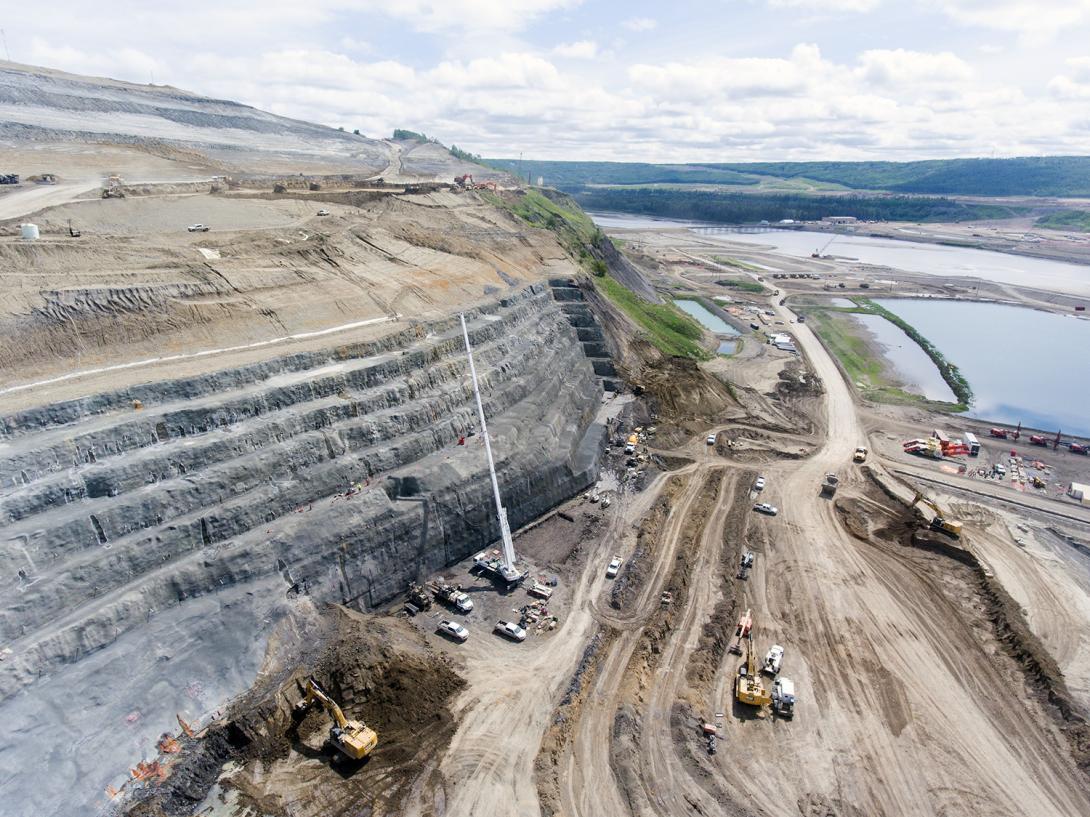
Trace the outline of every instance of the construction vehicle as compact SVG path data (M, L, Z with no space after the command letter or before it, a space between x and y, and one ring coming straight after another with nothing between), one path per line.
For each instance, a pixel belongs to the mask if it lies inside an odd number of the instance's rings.
M451 585L444 582L437 581L429 584L428 587L434 595L437 600L446 605L456 609L466 615L474 609L474 603L464 591L458 586Z
M826 473L821 486L821 495L826 496L834 496L838 488L839 482L838 476L834 473Z
M1031 435L1029 438L1029 443L1036 446L1047 447L1048 443L1046 439L1040 435Z
M766 656L762 667L761 672L774 676L778 674L782 665L784 653L784 648L779 645L773 645L768 652Z
M471 174L463 174L465 175L454 177L454 187L460 189L471 189L474 185L474 180Z
M751 612L748 608L740 618L736 628L736 632L732 639L728 649L729 653L740 655L742 652L742 641L749 636L752 625L752 619Z
M18 185L20 182L20 178L19 174L0 174L0 185Z
M758 674L753 654L752 637L748 634L745 638L745 647L746 657L744 662L739 668L736 680L736 698L740 703L760 707L771 704L771 695L764 686Z
M1006 429L998 428L991 428L989 431L990 436L997 438L1004 439L1008 439L1008 432Z
M125 198L125 193L122 178L118 175L110 175L105 182L100 196L104 199L117 198Z
M853 457L853 461L857 463L861 463L865 461L869 450L865 446L856 447Z
M954 538L959 538L962 531L962 522L947 519L939 506L933 501L925 497L921 492L917 491L910 507L922 502L925 505L933 511L934 515L930 523L930 528L947 534Z
M413 608L409 611L414 613L429 610L432 605L432 599L424 587L414 582L409 585L407 607Z
M70 218L68 221L68 232L70 237L77 238L81 237L81 232L78 228L73 228Z
M773 684L772 697L772 706L775 713L785 718L792 718L794 713L795 697L794 685L792 680L782 677L778 677Z
M740 567L736 578L744 580L748 578L749 570L751 569L756 555L751 550L744 550L740 559Z
M312 678L308 678L304 688L305 696L295 708L296 713L302 714L315 702L320 703L332 717L334 722L330 729L329 741L346 756L354 760L361 760L369 755L378 744L378 734L361 721L347 719L339 705L322 690Z

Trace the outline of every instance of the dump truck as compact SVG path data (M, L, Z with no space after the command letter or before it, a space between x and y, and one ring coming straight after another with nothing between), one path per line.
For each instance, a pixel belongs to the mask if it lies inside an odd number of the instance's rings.
M749 572L754 562L755 554L749 550L744 550L740 559L740 565L737 577L738 578L743 580L748 579Z
M914 506L921 502L932 510L934 515L930 523L930 529L944 533L954 538L959 538L962 531L962 523L958 521L947 519L940 507L932 500L925 497L921 492L917 491L911 505Z
M795 691L793 681L783 677L778 677L773 684L772 696L772 704L774 712L784 718L792 718L794 713L795 697Z
M821 494L824 496L834 496L837 490L839 482L838 476L834 473L827 473L821 485Z
M739 668L735 686L736 698L740 703L760 707L771 704L771 695L764 686L758 673L753 654L752 636L746 635L745 640L746 659Z
M340 706L320 688L311 677L304 687L304 697L295 708L296 715L301 715L315 702L320 703L330 715L334 722L330 729L329 741L346 756L354 760L360 760L368 756L378 744L378 734L361 721L346 718Z

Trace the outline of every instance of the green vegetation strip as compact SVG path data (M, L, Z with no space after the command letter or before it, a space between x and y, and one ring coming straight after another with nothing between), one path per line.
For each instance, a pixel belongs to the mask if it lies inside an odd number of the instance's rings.
M711 355L699 344L704 334L700 324L671 304L654 304L645 300L609 275L594 278L594 285L614 304L645 331L651 343L664 354L702 360L710 359Z
M547 194L539 190L530 189L515 196L499 195L486 191L480 191L481 196L495 206L510 212L531 225L552 231L559 239L565 248L584 268L598 275L605 274L606 265L590 253L589 248L599 245L604 240L604 236L594 223L570 197L552 190Z
M896 314L867 298L852 298L855 303L866 308L873 313L881 316L900 328L920 346L937 367L941 375L961 404L967 406L971 403L973 395L970 385L956 365L946 359L942 352L912 326Z
M1090 211L1069 209L1052 212L1042 217L1036 221L1036 226L1044 228L1082 232L1090 232Z

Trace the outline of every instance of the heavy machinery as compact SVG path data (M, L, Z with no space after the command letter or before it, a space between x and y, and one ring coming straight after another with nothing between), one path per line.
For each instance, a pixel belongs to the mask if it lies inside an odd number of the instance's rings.
M728 649L729 653L741 655L742 651L742 641L749 636L752 625L751 611L747 609L740 618L736 628L736 632L732 639Z
M838 476L834 473L827 473L821 485L821 495L830 497L835 495L839 484Z
M860 446L855 449L853 456L853 461L857 463L861 463L865 461L869 450L865 446Z
M921 502L933 511L934 515L930 523L930 529L942 532L954 538L959 538L962 531L962 523L958 521L947 519L939 506L933 501L925 497L921 492L917 491L911 505L912 507Z
M424 587L414 582L409 585L408 596L408 605L414 609L409 612L419 612L429 610L432 605L432 600L431 596Z
M793 681L781 676L776 679L773 685L772 698L773 711L778 715L785 718L792 718L794 713L794 706L796 701Z
M465 592L461 590L460 586L451 585L441 581L435 581L430 583L428 587L438 601L457 610L465 615L473 610L474 606L473 602Z
M122 178L117 174L109 176L105 181L101 194L102 199L117 198L125 198L125 193Z
M296 707L296 713L303 713L316 701L322 705L333 719L334 725L330 728L329 741L348 757L354 760L360 760L368 756L378 744L378 734L361 721L346 719L339 705L328 696L316 683L312 678L308 678L304 690L305 696Z
M745 550L740 558L740 563L739 570L736 577L743 580L748 579L749 572L753 566L755 555L753 552L747 549Z
M745 638L745 661L739 668L736 680L736 698L740 703L760 707L771 704L771 696L769 692L764 686L758 673L754 658L752 640L748 634Z

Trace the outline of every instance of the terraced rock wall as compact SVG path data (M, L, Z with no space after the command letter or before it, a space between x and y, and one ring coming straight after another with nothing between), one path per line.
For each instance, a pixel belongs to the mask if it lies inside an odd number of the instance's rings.
M304 592L316 600L378 605L402 591L409 580L464 557L499 538L459 325L456 318L399 329L379 341L290 356L188 379L153 383L0 417L0 574L8 588L0 605L0 643L13 646L12 658L0 665L0 701L60 665L76 661L193 599L250 583L280 594ZM543 285L533 285L468 317L502 491L513 527L518 527L595 480L603 431L593 423L603 388L566 313Z

